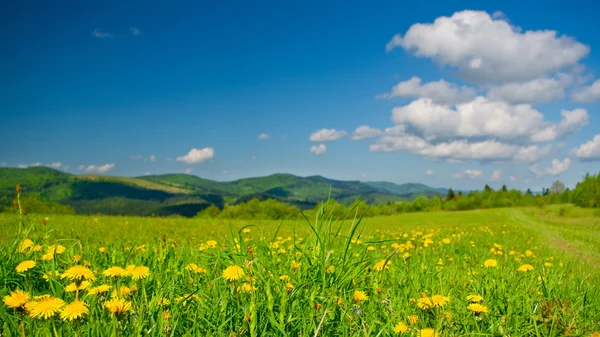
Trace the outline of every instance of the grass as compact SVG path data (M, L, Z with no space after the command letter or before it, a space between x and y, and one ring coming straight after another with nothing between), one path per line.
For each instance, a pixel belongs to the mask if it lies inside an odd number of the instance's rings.
M588 336L600 330L600 272L597 268L600 222L595 212L563 205L554 207L498 209L462 212L419 213L341 221L328 217L329 209L310 221L234 221L156 218L50 215L43 225L44 215L27 215L19 235L19 216L12 214L0 214L0 252L4 257L0 263L1 297L21 288L32 296L46 294L69 303L79 300L87 304L88 312L73 321L60 319L60 308L47 319L32 318L36 304L27 305L30 310L0 306L0 328L6 336L21 336L21 323L26 336L64 335L133 336L394 336L476 336ZM74 265L87 266L96 278L88 287L76 292L66 291L83 283L51 275L47 281L41 276L54 270L61 274ZM149 275L136 278L135 271L121 277L108 277L102 273L114 265L124 268L131 265L148 267ZM106 304L111 298L121 299L131 308L111 316ZM487 312L477 314L469 309L469 295L478 295ZM35 261L35 267L18 273L15 266L27 260ZM90 288L106 284L112 288L104 294L91 295ZM61 254L47 254L50 245L65 246ZM225 271L230 266L239 266L244 275ZM25 237L35 242L31 248L21 247ZM527 264L533 267L531 271L517 272L520 267ZM496 267L485 267L485 260L495 260Z

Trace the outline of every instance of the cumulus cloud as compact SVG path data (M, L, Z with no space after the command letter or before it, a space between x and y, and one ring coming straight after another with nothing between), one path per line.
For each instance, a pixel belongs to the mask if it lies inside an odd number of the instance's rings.
M385 48L389 51L397 47L401 47L417 56L435 59L443 65L458 68L466 78L481 82L494 81L521 81L537 78L575 65L590 52L590 48L571 37L560 35L557 31L549 30L523 31L518 27L513 26L503 17L493 17L482 11L465 10L448 17L439 17L432 23L420 23L412 25L404 35L395 35Z
M572 97L575 101L580 102L592 102L600 100L600 79L598 79L589 86L583 87L576 90L572 93Z
M184 172L187 174L191 174L193 171L193 169L191 168L186 168Z
M156 160L155 154L154 156L153 154L149 156L148 160L151 162L155 162Z
M380 129L374 128L364 125L359 127L350 135L350 139L355 140L361 140L378 136L382 134L382 132Z
M490 179L493 181L497 181L500 180L501 176L501 170L494 170Z
M339 131L334 129L324 129L326 128L319 130L314 132L310 135L309 140L315 142L334 141L339 139L347 135L346 131L340 130Z
M63 164L60 162L53 162L53 163L46 165L52 168L58 169L59 168L63 167Z
M584 143L577 148L573 149L573 153L577 158L581 160L586 161L600 160L600 134L596 134L593 139L589 141Z
M464 171L454 174L454 177L457 178L468 178L475 179L481 177L483 173L480 171L478 170L468 169Z
M438 81L421 84L422 80L418 77L414 76L410 79L399 83L392 88L391 92L378 95L377 98L407 97L411 98L416 97L422 97L431 99L435 103L446 105L452 105L472 100L476 95L476 90L465 86L460 87L455 84L450 83L442 79Z
M565 95L565 89L571 82L570 76L563 75L559 78L539 78L523 82L513 82L493 87L488 92L487 97L492 100L500 100L515 104L521 104L525 103L534 104L549 102L554 100L563 99Z
M259 135L258 138L258 139L265 140L266 140L271 138L270 135L266 134L267 133L263 133Z
M405 106L394 108L392 112L392 120L398 124L402 123L407 124L419 131L426 137L450 138L463 137L492 137L506 139L524 139L538 142L543 141L550 141L575 131L587 124L587 112L584 108L571 111L563 111L563 120L558 126L544 120L544 115L528 104L512 105L506 102L498 101L491 101L484 97L477 97L472 101L460 104L454 108L434 103L431 99L423 98L418 99Z
M188 164L197 164L205 162L214 159L214 149L210 147L206 147L201 149L193 148L187 154L183 156L177 157L176 162L182 162Z
M92 165L87 165L89 166L82 165L78 168L81 170L92 173L103 173L107 172L115 167L115 164L106 164L102 165L98 165L100 166Z
M97 38L108 38L113 37L115 36L111 33L102 32L100 29L96 28L92 33L92 37L93 36Z
M539 176L548 175L558 175L566 171L570 168L571 164L571 159L566 158L562 161L556 158L551 161L551 167L547 168L540 169L537 164L533 165L529 167L529 171Z
M326 153L327 148L325 144L318 144L320 145L315 145L311 147L310 152L311 152L318 156L322 155Z
M433 171L432 170L428 170L424 173L427 175L433 175Z

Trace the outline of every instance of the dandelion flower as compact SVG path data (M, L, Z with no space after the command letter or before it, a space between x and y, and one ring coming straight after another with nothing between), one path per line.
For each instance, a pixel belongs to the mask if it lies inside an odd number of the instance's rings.
M407 317L407 319L409 323L409 324L413 325L417 323L419 318L417 318L419 317L415 315L411 315Z
M281 277L280 275L280 280L285 281L286 281L290 278L289 277L288 275L282 275Z
M10 295L4 296L3 301L5 305L9 308L22 308L29 301L30 297L28 293L21 290L16 290L12 292L11 291Z
M217 241L213 240L208 240L206 243L206 245L210 248L215 248L217 245Z
M148 267L144 266L136 266L132 269L128 267L129 273L130 275L133 280L142 279L146 278L150 276L150 272Z
M289 282L285 285L287 292L291 292L294 288L295 287L291 284L293 283L289 283Z
M327 273L331 274L332 273L335 271L335 267L332 265L327 268Z
M81 317L89 312L87 304L81 301L74 301L74 302L67 304L62 310L60 315L61 319L65 320L72 320L77 319Z
M18 264L15 268L16 271L20 273L24 272L35 267L36 264L35 261L30 260L26 260Z
M130 295L132 291L129 287L125 286L121 286L113 290L112 294L111 292L111 297L115 298L116 297L126 297Z
M41 260L45 261L49 261L54 259L54 254L52 253L47 253L43 255L42 254Z
M79 286L75 283L72 283L66 286L65 289L66 292L74 292L78 290L83 290L90 286L92 284L88 281L83 281Z
M419 330L417 336L420 337L437 337L440 335L432 328L427 328Z
M52 317L61 310L65 303L62 299L57 298L49 296L43 297L36 301L28 303L27 308L28 308L30 317L35 318L40 318L47 319Z
M296 270L300 268L301 264L295 261L291 261L291 268L292 270Z
M77 263L81 260L81 256L79 255L73 255L71 258L73 262Z
M478 295L469 295L468 297L467 295L467 300L473 303L481 302L483 299L484 298Z
M360 291L358 290L354 292L353 297L354 302L360 303L360 302L368 300L368 297L364 291Z
M247 293L253 292L258 289L257 288L247 283L244 283L240 288L241 291Z
M531 265L529 264L525 264L521 266L517 269L517 272L527 272L532 270L535 268Z
M27 238L23 240L18 249L18 251L22 253L29 249L30 249L34 246L34 242L30 239Z
M52 245L47 248L47 253L55 255L54 254L58 255L62 254L65 250L65 247L61 245L57 244L59 245Z
M224 270L222 274L224 278L228 281L235 281L242 278L245 274L242 268L236 265L233 265L228 267Z
M490 267L497 267L497 261L494 259L487 259L486 261L485 259L484 266L489 268Z
M66 270L61 274L61 278L66 278L70 280L95 280L95 277L93 272L88 268L84 266L79 265L75 265Z
M104 253L106 252L106 248L104 247L99 247L98 250L100 253Z
M114 266L107 269L103 272L103 275L109 277L124 277L129 275L129 272L123 268L118 266Z
M381 260L375 264L373 268L377 271L381 271L385 269L389 269L389 267L392 263L391 261L387 260Z
M170 301L167 299L163 297L160 297L157 301L157 305L160 306L165 306L170 304Z
M403 334L407 332L408 330L408 326L403 322L399 322L394 328L394 332L397 333Z
M60 277L60 273L59 272L55 270L54 273L51 271L49 271L42 276L47 282L52 278L56 278Z
M114 298L112 299L104 302L104 305L111 315L112 316L126 313L126 312L130 311L131 307L131 302L127 301L123 299Z
M194 272L199 274L202 273L206 273L206 271L204 268L200 267L193 263L189 264L185 267L186 270Z
M473 303L468 306L469 311L470 310L477 315L481 313L487 313L488 311L487 307L478 303Z
M104 293L109 291L110 290L110 286L108 285L99 285L101 286L94 287L89 289L87 293L90 295L96 295Z

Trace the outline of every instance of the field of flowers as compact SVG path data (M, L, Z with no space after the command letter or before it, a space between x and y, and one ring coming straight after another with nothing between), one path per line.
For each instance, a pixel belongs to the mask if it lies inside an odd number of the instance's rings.
M563 220L535 209L503 209L464 212L411 214L359 220L350 215L346 220L328 218L329 210L325 209L313 219L287 223L172 219L0 214L0 274L1 286L0 329L2 336L422 336L600 336L600 287L599 222L592 212Z

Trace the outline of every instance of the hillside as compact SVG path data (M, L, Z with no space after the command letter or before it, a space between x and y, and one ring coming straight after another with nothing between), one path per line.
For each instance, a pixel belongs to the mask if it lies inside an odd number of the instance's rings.
M349 204L359 199L371 204L394 202L411 199L419 195L435 195L437 190L422 184L410 184L398 185L386 182L339 181L319 176L301 177L290 174L274 174L269 176L248 178L225 182L214 181L187 174L169 174L139 177L122 177L95 175L73 175L45 167L31 167L22 169L14 168L0 168L0 208L10 208L15 195L14 188L16 184L21 184L24 197L35 198L51 209L68 208L77 213L87 214L140 215L144 216L155 215L165 216L175 214L186 216L192 216L212 204L220 208L227 204L238 204L256 198L260 200L273 199L293 204L303 209L311 208L320 202L333 198L344 204Z

